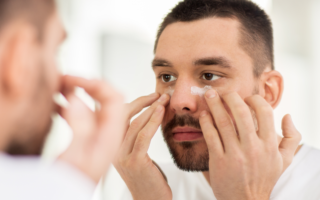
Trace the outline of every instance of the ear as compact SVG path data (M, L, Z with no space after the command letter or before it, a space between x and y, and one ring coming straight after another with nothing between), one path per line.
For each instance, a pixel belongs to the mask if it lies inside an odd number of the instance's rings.
M281 74L277 71L274 70L270 71L265 71L261 76L260 80L261 85L260 86L262 89L260 93L260 95L264 97L264 99L273 107L271 108L276 108L279 103L280 103L282 96L284 87L283 82L283 78Z
M34 28L30 25L25 23L14 23L9 25L3 29L4 31L0 36L0 78L1 85L0 85L2 92L13 97L20 96L28 90L28 85L30 85L30 80L34 75L32 67L34 65L33 60L34 62L36 39L36 32Z

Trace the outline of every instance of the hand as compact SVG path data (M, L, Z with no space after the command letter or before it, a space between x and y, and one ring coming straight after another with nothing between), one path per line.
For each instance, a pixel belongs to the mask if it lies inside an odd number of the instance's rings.
M63 93L70 104L67 108L60 111L61 116L67 121L73 131L73 139L69 147L59 158L60 159L72 165L90 177L94 181L98 183L101 176L105 174L109 167L120 145L123 138L125 128L125 122L123 110L123 97L107 84L101 81L95 80L88 80L81 78L66 76L62 80L64 89ZM91 111L80 99L76 97L72 90L76 87L83 88L86 92L100 104L100 108L95 112Z
M283 117L282 128L284 137L279 145L277 139L277 135L275 131L273 117L273 109L261 96L257 95L247 98L243 101L237 93L226 94L222 98L229 108L234 118L235 125L234 125L219 96L214 90L210 90L205 95L206 100L212 114L212 117L207 111L201 112L200 123L208 147L209 155L209 170L211 186L218 200L265 200L269 199L273 188L281 175L291 162L299 143L301 136L294 126L289 115ZM250 106L256 114L258 126L258 132L256 130L251 112L248 106ZM235 127L237 127L238 133L238 137Z
M156 95L141 97L128 105L127 119L129 124L131 118L142 110L145 107L152 105L129 125L124 141L121 146L120 151L114 164L117 170L127 185L132 195L135 200L165 200L172 199L172 192L165 179L160 171L150 158L147 153L151 140L156 132L162 121L164 115L165 109L164 107L169 103L169 96L165 94L160 97L157 93Z

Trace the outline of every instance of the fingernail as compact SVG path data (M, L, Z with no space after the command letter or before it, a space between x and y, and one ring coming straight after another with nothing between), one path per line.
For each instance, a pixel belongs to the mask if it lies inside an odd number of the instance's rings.
M166 94L163 94L158 101L161 102L162 102L166 101L167 97Z
M209 89L206 93L206 97L211 99L212 98L216 97L216 91L212 89L210 91Z
M159 96L159 94L157 93L153 93L149 95L149 97L153 97L154 98Z
M200 115L200 117L203 117L207 115L207 111L202 111Z
M163 106L159 105L158 106L156 109L156 112L162 112L163 108Z

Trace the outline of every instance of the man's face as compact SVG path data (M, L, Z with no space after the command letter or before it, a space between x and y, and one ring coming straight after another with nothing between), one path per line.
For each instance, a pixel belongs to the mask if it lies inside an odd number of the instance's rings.
M13 132L14 137L9 145L7 152L14 155L29 154L36 155L40 154L45 140L51 126L51 116L56 109L52 96L60 90L60 75L56 63L56 59L58 48L65 37L65 33L59 17L55 12L48 20L45 28L43 34L41 41L35 40L31 51L34 51L29 61L30 65L29 67L33 69L28 82L24 85L26 92L24 103L21 107L19 116L17 120L20 124Z
M162 123L163 134L174 160L179 168L192 171L207 171L209 157L206 143L202 134L198 119L201 111L205 110L210 111L203 96L194 94L209 85L221 95L231 92L236 92L243 98L250 96L254 93L257 93L258 84L253 74L253 59L240 47L240 39L241 35L239 30L240 24L237 20L220 18L209 18L191 22L180 22L174 23L166 27L159 39L153 63L153 68L157 78L156 89L157 93L170 93L172 96L169 104L166 109L166 113Z

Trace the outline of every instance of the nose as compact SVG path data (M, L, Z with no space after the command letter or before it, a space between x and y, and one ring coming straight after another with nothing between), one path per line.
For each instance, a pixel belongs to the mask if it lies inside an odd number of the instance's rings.
M198 101L199 96L192 95L191 92L192 82L185 80L180 79L176 82L173 94L172 94L170 102L170 109L172 109L177 115L192 114L196 112L198 107L197 101Z

